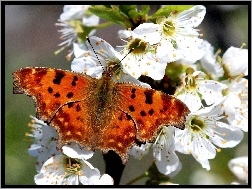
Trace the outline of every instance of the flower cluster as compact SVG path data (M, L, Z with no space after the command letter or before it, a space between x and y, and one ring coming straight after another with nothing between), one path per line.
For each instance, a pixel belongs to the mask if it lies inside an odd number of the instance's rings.
M192 155L205 169L210 170L209 159L215 158L216 152L220 152L222 148L233 148L243 140L243 132L248 132L248 80L244 78L248 73L248 50L241 47L230 47L221 57L218 51L214 54L214 48L208 41L201 39L200 29L196 29L202 22L206 13L205 7L201 5L194 6L181 12L174 10L159 17L152 16L151 22L138 23L128 29L128 23L126 18L124 23L118 21L114 22L124 24L126 29L118 31L118 35L122 40L124 44L115 49L107 42L100 38L93 35L96 29L99 29L99 16L103 18L106 13L100 14L102 7L98 6L92 6L66 5L60 17L60 22L62 37L65 41L61 44L71 47L74 58L71 65L72 71L84 73L100 80L105 67L117 67L113 73L113 81L118 82L131 82L146 87L151 86L138 80L140 76L147 76L155 80L161 80L165 75L172 78L174 82L177 81L174 96L182 101L187 105L191 112L186 118L185 129L181 130L173 127L163 127L154 143L147 143L140 146L134 146L129 153L136 158L140 158L152 150L154 161L160 173L167 175L174 173L178 168L180 163L176 152ZM94 167L87 161L94 153L86 149L79 149L77 144L65 145L60 152L56 147L57 135L54 129L33 117L34 123L32 123L33 133L29 135L35 138L36 143L31 145L28 153L38 158L36 166L38 173L35 177L35 184L113 184L112 178L108 175L101 176L99 170ZM159 9L166 13L166 7ZM178 65L183 69L175 70ZM85 36L90 36L87 42ZM102 41L101 45L97 46L97 44Z

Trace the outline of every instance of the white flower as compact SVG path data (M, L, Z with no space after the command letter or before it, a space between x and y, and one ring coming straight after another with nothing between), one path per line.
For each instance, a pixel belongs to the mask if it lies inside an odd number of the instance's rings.
M200 71L195 71L191 68L190 68L186 70L186 75L183 79L183 85L179 87L175 93L176 98L180 99L181 100L188 106L191 111L191 112L195 112L199 110L203 106L201 101L204 100L208 106L209 105L210 105L217 101L218 99L222 97L222 90L227 87L226 85L219 82L213 80L209 80L205 79L206 77L205 73L204 73Z
M198 38L199 34L197 29L193 29L200 25L200 24L204 18L206 11L205 7L201 5L197 5L187 10L182 12L177 15L176 12L171 14L168 18L164 18L157 21L160 26L159 31L161 35L162 39L160 43L162 44L163 42L168 41L174 45L176 49L180 51L183 56L182 58L188 61L193 62L200 59L203 55L204 51L202 51L199 47L203 40Z
M228 166L229 168L233 173L239 180L246 181L247 184L248 182L248 157L246 156L242 156L244 157L240 157L232 159L228 162Z
M32 134L28 134L26 135L34 138L34 142L30 147L27 152L32 156L37 158L36 166L36 170L38 171L42 168L43 163L53 156L61 154L61 152L60 152L56 149L58 136L56 131L53 127L49 126L42 121L32 116L32 123L28 125L32 128Z
M125 58L121 61L124 68L129 74L137 79L142 75L148 76L156 80L162 79L165 73L165 69L168 61L166 54L158 49L158 38L154 38L156 36L148 37L148 33L155 31L151 31L151 27L148 28L147 35L145 29L146 25L151 25L151 23L147 23L143 24L140 24L137 28L132 31L128 31L126 30L118 32L121 37L123 36L128 39L127 43L121 51L121 53Z
M79 185L80 182L84 185L93 185L98 182L99 178L100 178L100 174L99 170L95 168L88 162L84 160L78 159L80 160L70 158L65 156L66 155L56 155L45 162L42 168L38 174L34 176L35 183L38 185Z
M233 77L238 76L241 74L246 75L244 76L248 75L248 49L245 49L233 47L231 46L223 55L222 59L223 65L226 70L226 71L230 77Z
M86 36L90 36L92 35L97 31L93 29L88 28L90 27L97 26L99 23L99 19L100 18L95 15L89 15L87 14L87 10L90 5L65 5L63 9L64 12L60 15L60 18L56 24L57 26L61 26L63 28L59 30L58 31L62 34L61 39L62 37L63 42L59 44L59 46L63 46L63 49L68 46L70 46L74 43L78 41L78 35L81 35L81 37ZM72 50L68 55L69 57L73 54Z
M216 150L221 151L215 147L215 145L222 148L230 148L235 146L240 143L243 138L243 133L240 129L236 129L225 123L220 121L222 112L221 105L222 107L224 98L222 98L211 106L202 109L197 112L189 114L186 121L185 126L185 130L175 129L175 146L176 150L182 153L188 154L192 154L195 159L201 164L203 168L210 170L210 167L208 159L213 159L216 155Z
M204 70L204 71L211 79L216 80L224 75L224 71L223 68L220 63L217 59L218 55L219 52L217 51L214 55L214 48L209 42L204 40L201 47L205 52L204 56L200 59L200 61L201 65Z
M74 44L74 53L76 57L72 62L71 69L76 72L81 72L91 76L91 77L99 79L102 77L103 72L110 71L112 75L115 82L129 82L144 86L149 88L149 85L141 82L136 79L129 74L127 72L121 64L120 60L123 60L123 56L118 52L108 43L102 39L95 36L89 37L90 45L88 41L84 44L80 45Z
M224 102L224 106L222 107L225 113L227 119L229 123L233 126L241 129L245 132L249 131L248 130L248 80L243 78L238 77L234 80L231 81L231 83L228 83L228 87L224 92L224 96L225 94L227 98Z
M194 62L198 60L204 55L204 51L199 47L203 40L198 38L199 34L197 29L193 29L201 23L205 15L206 11L205 7L201 5L197 5L189 9L178 14L175 10L168 18L161 18L157 19L157 24L143 24L142 28L146 30L151 27L151 31L154 31L146 34L146 38L157 38L159 42L157 51L163 52L167 52L167 54L169 61L175 61L181 58L189 62Z

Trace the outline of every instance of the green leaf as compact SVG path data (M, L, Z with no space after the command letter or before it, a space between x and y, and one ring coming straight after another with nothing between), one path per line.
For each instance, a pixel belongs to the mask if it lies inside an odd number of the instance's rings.
M148 5L142 5L142 7L141 14L144 15L148 15L150 8L150 6Z
M168 17L172 11L177 11L179 13L189 9L194 6L192 5L167 5L166 7L162 8L161 8L155 13L148 18L153 19L155 19L159 17L164 17L162 16Z
M121 25L127 28L131 27L132 24L131 23L127 16L123 15L117 8L116 6L111 6L111 8L107 7L103 5L94 5L89 7L89 11L99 17L104 19Z
M133 10L137 11L135 10L137 10L137 6L135 5L119 5L118 7L121 12L128 16L130 15L128 13Z

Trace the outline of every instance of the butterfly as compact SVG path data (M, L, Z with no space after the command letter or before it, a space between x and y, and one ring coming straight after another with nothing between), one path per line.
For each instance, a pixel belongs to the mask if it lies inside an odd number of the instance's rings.
M94 150L100 150L106 154L110 149L118 154L125 165L129 157L128 150L137 144L154 141L162 126L172 126L184 129L185 118L190 112L187 106L181 101L172 96L159 91L131 83L117 83L112 80L111 69L106 69L100 79L94 78L84 73L78 73L70 71L58 69L41 67L26 67L13 72L13 94L25 94L34 98L36 106L36 117L44 121L49 125L53 126L57 131L59 138L57 145L59 149L65 144L75 142L81 147L85 147Z

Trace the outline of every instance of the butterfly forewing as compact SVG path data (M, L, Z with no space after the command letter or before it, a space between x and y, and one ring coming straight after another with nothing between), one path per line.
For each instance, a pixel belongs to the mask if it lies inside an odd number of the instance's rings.
M59 69L43 68L23 68L13 73L14 80L14 84L13 93L24 93L34 98L36 102L37 113L37 117L45 121L49 122L53 116L61 106L69 102L78 101L82 99L87 94L90 87L94 79L88 76L70 72L71 71L64 71Z

